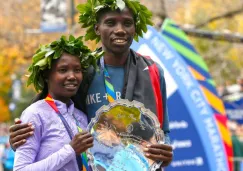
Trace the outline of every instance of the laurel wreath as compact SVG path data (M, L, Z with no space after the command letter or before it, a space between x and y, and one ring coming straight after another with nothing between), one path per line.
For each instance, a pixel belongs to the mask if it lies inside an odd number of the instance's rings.
M128 7L133 13L135 20L135 28L136 34L135 32L134 40L138 41L139 37L143 37L143 33L147 32L147 25L153 25L152 20L151 22L152 14L144 5L143 5L137 0L87 0L87 3L78 5L77 8L80 14L79 19L79 23L82 24L82 28L87 28L87 33L85 36L85 40L96 40L97 44L100 40L100 36L98 36L95 32L94 27L96 23L97 25L97 13L102 9L107 8L112 10L113 11L119 9L122 11L125 7Z
M98 68L97 64L97 60L103 55L103 52L97 51L91 52L89 48L83 44L82 37L83 36L76 38L74 36L70 35L68 39L64 36L63 36L58 40L46 45L41 45L32 58L32 63L28 69L30 73L29 77L27 81L27 87L31 84L33 84L36 91L38 92L44 88L44 80L42 71L51 68L52 61L61 57L64 51L65 52L78 57L80 58L80 60L82 68L82 72L85 73L87 68L91 65L93 65L96 70Z

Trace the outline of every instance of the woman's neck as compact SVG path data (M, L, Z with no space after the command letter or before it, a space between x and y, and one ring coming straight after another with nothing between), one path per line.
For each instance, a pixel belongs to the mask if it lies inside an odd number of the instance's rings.
M70 98L68 97L64 97L56 96L51 93L49 93L54 100L58 100L64 103L68 106L70 105Z

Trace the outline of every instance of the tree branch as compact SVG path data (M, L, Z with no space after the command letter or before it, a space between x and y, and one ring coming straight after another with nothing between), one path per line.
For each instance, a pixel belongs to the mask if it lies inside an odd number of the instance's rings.
M243 43L243 35L241 35L237 33L224 33L208 31L199 29L192 28L188 28L181 26L179 27L187 34L191 36L203 38L215 40L219 40L226 41L234 43Z
M212 18L207 20L207 21L201 23L195 26L195 28L199 28L204 26L210 23L211 22L224 18L226 18L233 17L233 16L238 14L242 12L243 12L243 7L240 8L236 10L230 11L218 16Z

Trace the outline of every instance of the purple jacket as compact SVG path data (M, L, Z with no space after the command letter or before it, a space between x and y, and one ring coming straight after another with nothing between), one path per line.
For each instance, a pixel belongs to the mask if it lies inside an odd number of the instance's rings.
M18 148L17 148L15 156L14 167L15 171L23 170L30 171L54 171L58 170L65 171L78 171L78 166L76 161L76 157L75 153L73 149L69 144L71 140L61 120L58 115L44 100L40 100L27 108L22 114L21 119L23 123L27 123L31 122L35 128L34 131L34 135L28 138L26 143ZM72 130L74 135L78 132L76 124L74 117L78 120L82 129L86 129L87 125L87 119L86 115L79 110L75 108L73 102L68 108L66 104L59 101L55 100L57 107L68 123Z

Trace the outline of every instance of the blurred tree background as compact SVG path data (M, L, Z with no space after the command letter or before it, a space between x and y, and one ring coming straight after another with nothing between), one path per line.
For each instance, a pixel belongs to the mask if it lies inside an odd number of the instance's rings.
M21 113L30 103L35 94L33 87L26 87L26 82L27 78L26 76L28 67L31 61L31 58L33 54L39 46L41 44L45 44L51 42L56 39L63 35L67 35L72 31L71 10L71 0L69 3L67 0L68 8L68 22L68 28L67 32L60 33L37 33L35 34L34 30L38 30L40 28L41 16L40 0L9 0L7 1L1 1L0 4L0 50L0 66L1 70L0 74L1 78L0 87L0 108L1 110L0 121L12 120L16 117L18 117ZM15 99L13 90L12 86L15 80L19 80L21 84L20 95L19 99ZM76 29L75 35L80 35L85 33L80 29ZM74 4L82 3L82 0L75 0ZM77 13L74 17L74 21L78 21ZM92 46L92 42L87 42L88 46ZM33 31L31 34L29 30Z
M193 28L209 31L216 33L221 33L239 35L243 36L243 0L206 0L202 1L198 0L184 0L178 2L175 9L168 11L168 15L181 26L189 25L192 29ZM242 76L243 58L242 59L243 47L243 42L239 43L235 42L234 43L226 41L218 41L211 39L203 39L199 37L190 37L195 47L201 55L205 60L209 68L211 74L214 79L218 85L235 83L237 77Z
M63 35L71 33L77 36L85 34L85 30L81 29L78 23L78 13L73 14L75 15L72 21L71 0L67 0L68 8L68 31L61 33L30 33L29 30L39 29L41 20L41 15L40 0L9 0L0 2L0 66L1 70L0 74L1 78L0 87L0 108L1 110L0 121L11 120L20 115L23 110L29 104L35 93L32 87L26 87L26 80L27 68L31 61L31 57L40 44L44 44L52 41ZM141 2L150 8L154 14L154 20L155 26L159 28L165 18L168 17L172 19L182 27L190 26L190 28L204 30L214 32L236 34L243 36L243 0L234 0L234 3L230 0L141 0ZM214 79L218 85L226 83L234 83L237 77L242 76L243 59L240 54L243 54L243 44L238 42L219 41L212 39L205 39L201 37L189 36L192 42L200 54L205 60ZM15 99L16 94L12 91L15 80L20 81L21 88L19 98ZM94 42L86 42L91 49L95 49L97 47ZM73 0L74 6L85 1L86 0ZM228 15L224 14L231 13Z

